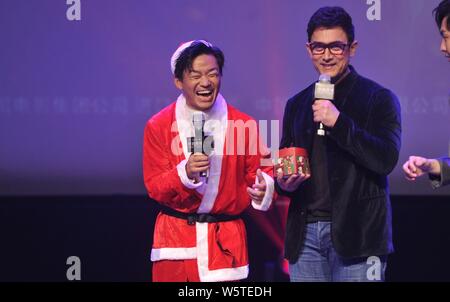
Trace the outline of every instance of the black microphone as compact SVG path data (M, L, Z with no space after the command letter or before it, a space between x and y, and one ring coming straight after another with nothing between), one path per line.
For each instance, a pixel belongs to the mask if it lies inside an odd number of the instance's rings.
M314 98L315 100L319 99L328 100L332 101L334 98L334 87L335 85L331 83L331 78L329 75L325 74L321 74L319 78L319 80L315 85ZM317 135L321 136L325 136L325 132L323 124L320 121L319 126L317 130Z
M209 156L211 152L214 147L214 143L212 137L205 135L204 129L205 121L205 114L202 112L197 112L193 114L194 137L187 137L188 151L193 154L196 153L201 153L205 154ZM208 177L209 170L205 171L199 173L201 177ZM205 146L205 141L210 142L212 146Z

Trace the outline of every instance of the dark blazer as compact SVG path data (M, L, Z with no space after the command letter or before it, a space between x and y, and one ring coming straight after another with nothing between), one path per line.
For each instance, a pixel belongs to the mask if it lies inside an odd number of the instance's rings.
M326 130L328 136L326 149L328 164L328 177L332 207L332 239L334 247L340 256L350 258L390 254L393 250L391 223L391 209L387 176L397 164L401 141L401 125L400 106L397 98L393 93L376 83L357 74L351 65L351 71L335 88L335 98L333 102L340 112L335 127ZM288 101L284 112L283 131L280 148L292 146L306 148L311 155L312 139L316 135L317 123L313 122L312 106L313 102L314 83ZM306 215L305 205L311 197L311 183L307 179L294 193L284 192L277 185L277 191L291 198L288 214L285 245L285 257L292 263L297 262L304 238Z

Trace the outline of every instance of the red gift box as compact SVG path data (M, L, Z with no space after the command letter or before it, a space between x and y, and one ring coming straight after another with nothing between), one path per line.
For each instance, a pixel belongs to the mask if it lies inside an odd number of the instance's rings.
M308 153L306 149L295 147L291 147L287 148L281 149L278 152L278 158L275 164L275 175L277 175L279 170L283 172L283 177L287 178L291 175L296 173L299 174L310 174L310 169L308 157Z

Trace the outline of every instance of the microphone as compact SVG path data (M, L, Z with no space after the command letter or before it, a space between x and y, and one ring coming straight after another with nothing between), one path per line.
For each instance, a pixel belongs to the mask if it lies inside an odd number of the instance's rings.
M334 84L331 84L331 78L329 75L325 74L321 74L319 78L319 80L315 85L314 98L315 100L319 99L328 100L332 101L334 98ZM325 132L323 124L320 121L319 126L317 130L317 135L321 136L325 136Z
M212 137L205 135L204 129L205 121L205 114L202 112L195 112L193 115L194 137L188 137L187 140L188 147L188 151L192 153L201 153L205 154L209 156L211 149L214 148ZM200 172L200 177L208 177L209 170ZM204 144L206 140L211 143L211 148L205 148ZM205 146L208 147L210 146Z

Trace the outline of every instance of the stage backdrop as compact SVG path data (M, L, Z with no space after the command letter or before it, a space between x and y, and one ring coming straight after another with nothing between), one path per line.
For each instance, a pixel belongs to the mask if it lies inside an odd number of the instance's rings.
M401 165L411 153L432 157L449 155L449 119L450 64L439 51L440 37L431 12L439 0L336 0L332 1L264 0L126 0L37 0L0 0L0 195L82 194L145 194L141 166L143 130L146 122L151 116L176 99L179 93L174 87L169 65L170 56L181 42L196 39L207 39L222 49L226 55L222 92L230 103L259 120L281 120L287 99L318 79L305 50L307 21L315 10L324 5L341 5L353 16L359 48L352 62L359 73L376 81L394 91L402 101L403 141L399 164L390 177L392 194L450 194L450 187L433 191L425 178L413 185L403 179Z

